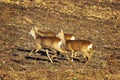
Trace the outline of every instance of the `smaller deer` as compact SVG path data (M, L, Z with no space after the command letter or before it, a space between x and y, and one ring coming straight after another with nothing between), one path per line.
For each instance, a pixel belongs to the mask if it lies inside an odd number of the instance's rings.
M33 29L28 33L33 37L36 47L35 53L36 52L37 52L43 48L45 48L45 47L54 49L62 53L64 53L64 51L61 47L62 44L63 46L64 42L64 38L62 39L57 38L56 36L48 37L44 37L37 34L35 28L31 28ZM50 59L51 62L53 62L51 58L49 57L48 52L47 50L46 52L47 54L49 59ZM29 54L30 56L33 52L33 49Z
M57 36L58 37L57 33L52 32L48 31L50 32L47 32L42 31L36 27L35 28L36 33L42 36L46 37L50 37ZM64 35L66 40L75 40L75 36L74 35L65 33Z
M74 56L76 51L82 51L83 53L82 54L85 59L86 57L88 61L90 58L91 58L93 49L92 48L92 42L91 42L87 40L66 40L64 41L65 45L66 46L62 46L64 47L66 51L70 51L72 55L71 56L72 59ZM61 29L61 34L57 35L62 39L63 38L65 38L61 36L65 34L64 33ZM73 63L73 59L71 60Z

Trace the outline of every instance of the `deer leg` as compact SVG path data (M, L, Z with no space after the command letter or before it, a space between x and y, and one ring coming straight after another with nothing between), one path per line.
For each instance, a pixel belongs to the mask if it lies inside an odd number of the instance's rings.
M52 59L57 57L57 51L54 49L51 50L54 52L54 53L52 57L51 56Z
M52 59L51 59L47 49L45 50L48 57L51 62L52 63L53 63Z
M66 57L69 62L70 60L70 55L69 54L70 52L66 50L62 50L64 51L60 51L63 53L64 57Z
M29 56L35 51L33 50L27 55ZM33 42L32 45L33 47Z
M41 44L36 44L37 48L36 47L35 53L37 53L41 48L42 50L42 48Z
M27 55L29 56L35 51L33 50Z
M33 54L34 50L33 50L27 55L29 56ZM39 51L41 49L37 49L36 48L35 53Z
M67 52L65 52L65 55L68 61L70 61L69 53Z
M35 54L36 53L41 49L39 48L35 50Z
M75 52L74 55L75 59L77 57L78 53L79 52Z
M58 52L54 49L51 49L51 52L52 50L55 54L56 53Z
M72 63L73 61L74 51L72 49L71 61Z
M37 52L42 48L41 45L37 45L37 47L35 51L33 50L27 55L30 56L33 52L36 53Z
M56 52L52 57L51 55L51 59L58 57L57 56Z

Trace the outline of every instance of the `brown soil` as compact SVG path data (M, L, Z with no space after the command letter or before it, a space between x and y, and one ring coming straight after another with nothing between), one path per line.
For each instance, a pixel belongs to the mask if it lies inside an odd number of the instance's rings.
M0 80L120 80L120 5L120 1L118 0L97 0L99 1L91 0L24 0L1 0L0 3ZM28 33L32 27L32 26L36 26L45 31L59 32L62 28L63 29L65 33L70 33L76 35L77 39L84 39L89 40L93 42L95 51L93 57L86 63L84 63L84 59L81 55L79 60L75 59L73 63L69 62L63 57L57 58L53 60L54 62L53 64L49 62L49 60L46 55L42 52L40 51L36 54L32 55L31 57L27 57L28 53L36 46L33 44L33 40L32 38Z

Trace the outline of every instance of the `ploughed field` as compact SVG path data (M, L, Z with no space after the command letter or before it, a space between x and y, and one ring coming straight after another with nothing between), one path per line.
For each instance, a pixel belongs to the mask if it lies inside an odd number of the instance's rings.
M24 1L16 0L1 0L0 3L0 80L119 80L120 78L120 5L120 1L118 0L101 0L97 1L91 0L64 0L28 0ZM77 39L83 39L91 41L93 43L93 47L95 51L91 59L86 63L85 64L85 60L81 54L77 56L77 59L74 59L74 62L70 62L65 59L67 58L63 56L59 54L58 53L58 58L53 59L53 63L50 62L44 51L39 51L38 53L34 54L33 53L30 57L26 56L35 48L35 43L34 45L33 39L28 33L31 29L33 26L37 26L39 28L44 31L49 31L57 33L58 33L62 28L65 33L73 34L75 35ZM51 52L50 55L54 55Z

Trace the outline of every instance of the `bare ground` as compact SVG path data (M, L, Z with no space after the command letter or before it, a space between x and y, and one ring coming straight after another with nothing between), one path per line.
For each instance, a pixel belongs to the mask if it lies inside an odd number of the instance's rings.
M118 0L101 0L97 1L91 0L64 0L58 1L60 0L28 0L24 1L18 0L1 0L0 3L0 80L120 80L120 5L120 1ZM59 32L61 28L62 30L63 28L64 32L69 33L76 35L77 39L84 39L92 41L94 45L95 52L92 58L86 63L84 63L84 58L80 56L80 60L76 60L75 59L73 63L67 61L67 60L62 58L54 59L54 64L50 63L48 58L47 57L44 52L38 51L40 52L30 57L25 56L35 47L35 46L30 35L27 34L30 30L32 26L36 26L45 31Z

